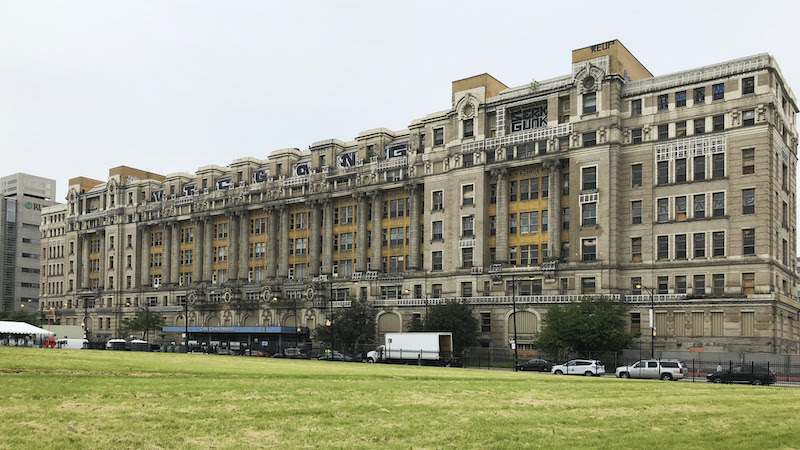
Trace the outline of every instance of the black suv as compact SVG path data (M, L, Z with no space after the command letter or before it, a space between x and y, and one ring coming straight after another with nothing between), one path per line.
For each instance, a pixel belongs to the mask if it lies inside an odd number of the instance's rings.
M774 371L766 366L750 365L733 366L730 370L718 371L707 375L707 381L715 383L747 383L755 385L768 385L773 384L776 380L776 376Z

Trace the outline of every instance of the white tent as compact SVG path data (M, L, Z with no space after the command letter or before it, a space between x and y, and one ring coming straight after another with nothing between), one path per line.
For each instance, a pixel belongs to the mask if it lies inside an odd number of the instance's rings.
M31 325L27 323L23 322L0 321L0 335L4 334L27 335L51 335L56 334L42 328Z

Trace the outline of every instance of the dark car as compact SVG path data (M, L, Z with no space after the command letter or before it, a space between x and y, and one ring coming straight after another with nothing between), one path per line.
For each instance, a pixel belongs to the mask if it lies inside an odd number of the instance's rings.
M546 372L550 372L552 368L555 364L551 362L544 359L532 359L528 361L517 365L517 371L531 371Z
M748 365L742 365L740 366L735 366L728 370L717 371L708 375L706 381L716 383L747 383L757 385L769 385L774 383L776 379L775 372L766 366Z

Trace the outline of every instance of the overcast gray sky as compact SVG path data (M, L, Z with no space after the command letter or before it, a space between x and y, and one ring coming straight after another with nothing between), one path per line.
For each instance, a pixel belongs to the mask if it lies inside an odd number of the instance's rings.
M449 108L451 81L487 72L511 87L570 73L571 50L618 38L656 76L764 52L775 55L790 86L800 91L800 66L796 26L800 1L547 2L327 1L21 1L0 0L0 175L22 172L57 179L57 201L63 201L68 179L79 175L106 181L109 168L125 165L166 175L175 172L194 172L203 165L228 165L236 158L249 156L264 159L274 150L290 147L306 149L314 142L327 139L352 140L362 131L374 128L404 129L414 119Z

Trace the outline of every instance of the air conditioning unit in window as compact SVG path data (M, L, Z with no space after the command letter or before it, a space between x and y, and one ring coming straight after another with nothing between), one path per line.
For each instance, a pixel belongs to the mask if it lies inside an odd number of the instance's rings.
M471 268L471 274L482 274L483 272L483 267L481 266L476 266Z

